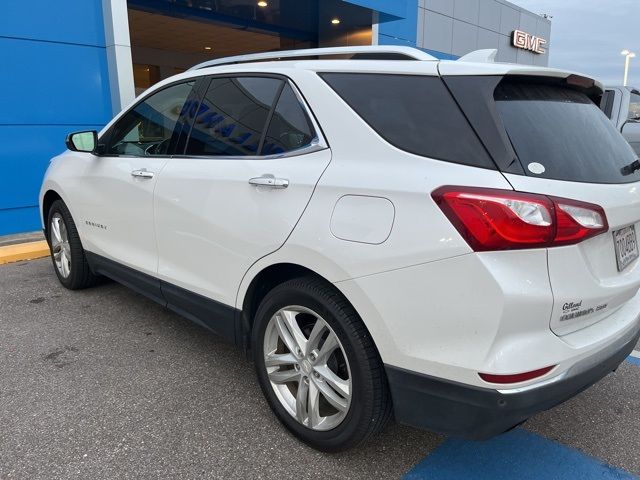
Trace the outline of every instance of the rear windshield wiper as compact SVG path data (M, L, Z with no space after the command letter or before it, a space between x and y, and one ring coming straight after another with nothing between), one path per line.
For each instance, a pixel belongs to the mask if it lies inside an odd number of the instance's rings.
M630 175L637 171L638 170L640 170L640 158L639 158L627 165L621 168L621 174L624 176Z

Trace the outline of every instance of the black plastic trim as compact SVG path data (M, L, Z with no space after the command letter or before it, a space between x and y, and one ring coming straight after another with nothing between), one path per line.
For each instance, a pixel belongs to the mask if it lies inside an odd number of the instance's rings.
M151 276L97 254L85 251L86 256L90 267L93 272L107 277L112 279L166 307L166 302L162 294L160 286L160 280Z
M116 281L147 297L165 307L221 336L228 341L238 345L238 338L241 338L240 327L241 312L237 309L141 272L107 258L87 251L86 256L91 269L94 273L103 275Z
M174 129L170 143L169 153L172 157L183 154L196 118L197 114L200 110L204 95L210 83L210 79L206 77L193 77L196 78L196 82L191 92L186 101L197 101L196 115L191 119L183 123L177 122Z
M498 390L467 385L426 375L387 365L385 367L389 385L392 395L396 420L400 423L449 435L470 439L486 439L502 433L518 425L536 413L549 409L565 401L586 389L616 369L633 350L640 337L639 330L617 351L593 367L578 374L538 388L517 393L502 394Z
M236 343L236 324L237 310L234 308L164 281L160 281L163 296L166 300L166 306L170 309L182 316L204 327L221 336L232 343Z
M525 173L520 163L508 137L504 129L493 99L495 89L504 76L442 76L442 79L491 157L501 172L521 175Z

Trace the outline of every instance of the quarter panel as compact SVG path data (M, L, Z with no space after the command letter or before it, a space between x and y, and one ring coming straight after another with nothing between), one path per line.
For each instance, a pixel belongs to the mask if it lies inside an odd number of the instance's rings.
M511 189L509 184L500 173L494 170L478 168L427 158L405 152L386 142L333 91L319 76L310 72L302 72L294 78L314 113L332 150L332 162L320 180L309 205L283 249L314 249L320 254L317 258L327 258L340 269L327 268L336 275L327 278L331 281L338 281L437 260L467 253L471 250L443 214L430 196L432 191L443 185L469 185ZM393 204L395 211L392 231L386 240L378 245L348 241L335 237L331 231L331 217L335 204L345 195L377 197L385 198ZM420 74L437 75L437 65L421 61ZM336 68L344 69L346 65L336 63Z
M564 347L548 329L548 318L553 302L546 266L544 249L528 251L473 253L336 283L337 287L350 299L368 327L385 363L410 370L472 384L482 384L477 371L514 372L531 370L561 352ZM544 344L547 351L544 357L531 353Z

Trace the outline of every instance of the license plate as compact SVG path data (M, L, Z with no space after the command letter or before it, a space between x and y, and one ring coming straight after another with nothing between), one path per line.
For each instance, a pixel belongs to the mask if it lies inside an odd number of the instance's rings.
M635 226L632 225L612 232L613 236L615 248L618 272L623 270L639 257L638 244L637 246L636 237Z

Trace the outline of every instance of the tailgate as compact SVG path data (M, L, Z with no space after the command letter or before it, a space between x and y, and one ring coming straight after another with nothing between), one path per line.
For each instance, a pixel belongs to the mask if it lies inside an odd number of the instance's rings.
M573 199L598 205L604 209L609 227L607 232L573 245L548 248L548 266L554 304L550 325L555 334L564 335L596 323L614 312L637 293L640 282L640 270L637 259L638 249L634 232L640 232L640 184L637 171L628 168L637 158L622 137L596 105L583 93L573 88L545 83L529 83L525 78L513 83L504 82L495 89L494 96L495 104L509 139L524 171L525 175L504 174L516 190Z
M516 191L566 198L598 205L604 209L609 227L607 231L572 245L552 246L547 249L548 268L554 303L550 324L552 331L558 335L564 335L589 326L612 314L636 294L640 285L640 270L634 233L640 234L640 168L633 150L596 104L602 92L594 81L573 75L550 77L537 72L523 72L517 75L496 75L480 77L464 74L462 67L447 67L454 75L443 77L491 154L496 165ZM617 249L614 234L618 237Z
M548 249L548 267L554 302L550 323L551 329L558 335L564 335L596 323L614 312L636 294L640 285L640 263L636 260L632 261L619 272L613 233L633 224L636 233L640 233L640 184L604 185L549 180L506 174L507 179L516 190L539 193L580 200L600 205L604 208L609 225L609 231L578 244Z

